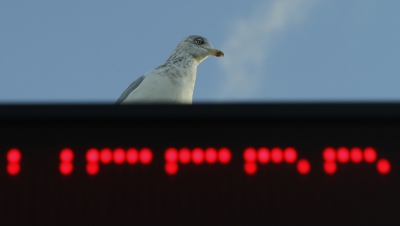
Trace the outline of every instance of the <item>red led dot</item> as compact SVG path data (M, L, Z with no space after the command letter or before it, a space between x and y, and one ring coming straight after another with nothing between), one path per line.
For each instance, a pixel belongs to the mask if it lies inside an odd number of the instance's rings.
M105 164L107 164L111 162L112 160L112 151L108 148L103 148L100 153L100 161Z
M388 160L384 159L380 159L377 163L377 168L378 172L382 174L386 174L389 173L390 169L390 164Z
M141 150L139 154L139 159L142 164L147 164L151 162L152 160L153 155L149 148L145 148L141 149Z
M297 158L297 154L294 148L293 148L290 147L285 149L283 155L284 153L284 158L287 163L293 163L295 162Z
M246 148L243 155L244 156L244 160L247 162L252 162L256 161L257 156L256 151L254 148L248 147L250 148Z
M221 148L218 153L218 158L220 163L224 164L228 163L231 159L231 151L230 153L229 149L225 148Z
M70 162L62 162L59 167L61 174L66 175L72 174L71 173L73 170L73 164Z
M283 153L281 149L279 148L273 148L271 151L271 158L272 162L277 163L278 163L282 162L283 158Z
M325 149L323 153L323 159L326 161L331 162L336 160L336 153L334 149L330 147L329 147Z
M310 169L310 165L308 161L304 159L302 159L298 161L297 165L297 169L300 174L305 174L309 173Z
M73 152L72 150L68 148L64 148L60 153L60 158L61 162L71 162L73 160L74 156Z
M244 170L247 174L251 175L256 173L257 169L257 167L256 163L252 162L245 162L244 166Z
M352 148L350 152L350 158L352 162L356 163L360 163L362 160L362 152L360 148L354 147L356 148Z
M204 158L204 154L202 150L203 149L197 148L195 148L192 152L192 160L195 164L199 164L203 162Z
M125 151L121 148L116 148L113 153L113 159L116 164L122 164L125 160Z
M167 174L172 175L176 174L178 170L178 164L175 162L167 162L165 165L165 170Z
M349 160L349 153L348 149L344 147L340 147L337 152L337 158L339 162L344 163L348 162Z
M18 163L9 163L7 166L7 170L8 174L13 175L15 175L19 173L20 169L20 164Z
M137 150L133 148L131 148L127 150L126 155L126 161L130 164L134 164L138 162L139 158L139 154Z
M190 150L186 148L182 148L181 150L180 148L179 155L179 161L184 164L185 164L189 163L191 159L191 155Z
M18 149L14 148L12 150L11 148L7 154L7 159L9 163L18 163L20 161L21 157L20 151Z
M371 163L375 161L377 157L376 151L373 148L369 147L364 150L364 158L366 162Z
M86 154L86 158L87 162L98 162L99 158L99 153L97 149L93 148L91 148L91 150L90 148Z
M324 171L328 174L332 174L336 172L337 168L337 166L335 162L329 161L331 162L325 162L323 168L324 166Z
M265 163L269 162L270 158L270 153L268 149L266 148L260 148L257 153L257 158L260 163Z
M89 162L86 167L87 172L89 175L93 175L97 174L99 170L99 166L98 163L93 162Z
M205 160L206 162L211 164L216 162L218 157L217 155L217 151L213 148L207 148L205 152Z
M165 153L165 160L168 162L176 162L178 159L178 151L174 148L168 148Z

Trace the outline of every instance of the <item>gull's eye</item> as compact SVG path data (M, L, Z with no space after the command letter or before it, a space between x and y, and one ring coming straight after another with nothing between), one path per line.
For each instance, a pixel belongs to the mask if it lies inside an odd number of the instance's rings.
M201 38L195 40L196 44L200 45L204 43L203 39L199 39Z

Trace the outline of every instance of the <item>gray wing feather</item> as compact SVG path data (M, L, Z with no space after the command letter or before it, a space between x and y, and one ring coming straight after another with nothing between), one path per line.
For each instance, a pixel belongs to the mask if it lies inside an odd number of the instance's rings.
M141 83L144 80L145 76L146 75L143 75L140 77L129 85L129 86L121 95L118 99L115 104L119 104L125 100L131 92L137 88Z

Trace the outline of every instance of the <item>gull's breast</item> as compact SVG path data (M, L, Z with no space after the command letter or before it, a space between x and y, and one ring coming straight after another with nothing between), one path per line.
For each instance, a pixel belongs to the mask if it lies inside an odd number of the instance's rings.
M173 76L173 75L168 76L168 73L164 73L166 69L159 70L155 69L155 70L148 72L145 78L141 84L134 90L127 97L122 103L133 103L137 102L146 103L170 103L191 104L193 95L196 73L191 70L183 72L185 76L177 75Z

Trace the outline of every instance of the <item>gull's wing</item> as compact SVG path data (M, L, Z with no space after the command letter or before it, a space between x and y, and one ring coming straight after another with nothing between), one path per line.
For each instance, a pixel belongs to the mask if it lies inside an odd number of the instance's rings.
M140 77L129 85L129 86L121 95L118 99L115 104L119 104L125 100L131 92L139 86L144 79L145 77L145 75L143 75Z

